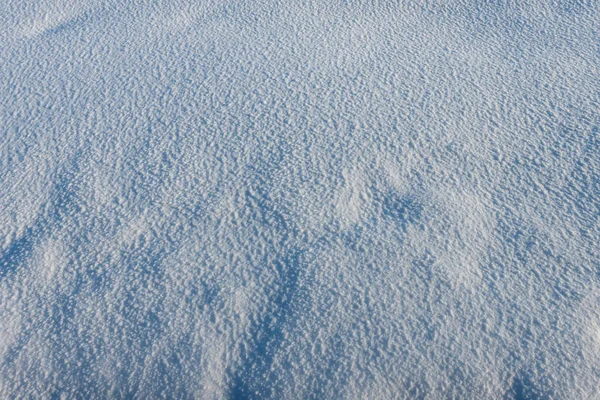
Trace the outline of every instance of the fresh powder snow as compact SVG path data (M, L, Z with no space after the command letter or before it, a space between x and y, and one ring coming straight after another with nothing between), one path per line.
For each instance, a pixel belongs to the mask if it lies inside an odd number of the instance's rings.
M566 399L599 400L600 391L600 2L593 0L145 0L4 0L0 2L0 398L81 399Z

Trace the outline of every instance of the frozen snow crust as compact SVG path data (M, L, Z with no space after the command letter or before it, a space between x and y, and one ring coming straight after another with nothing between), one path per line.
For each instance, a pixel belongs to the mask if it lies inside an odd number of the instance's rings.
M167 0L15 0L0 2L0 398L407 399L600 399L600 13L598 1L541 0L537 1Z

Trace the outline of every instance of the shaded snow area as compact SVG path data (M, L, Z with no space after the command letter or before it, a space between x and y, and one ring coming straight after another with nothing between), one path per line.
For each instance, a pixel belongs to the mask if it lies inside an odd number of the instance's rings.
M0 398L271 399L600 399L600 4L594 0L485 1L481 0L26 0L0 1Z

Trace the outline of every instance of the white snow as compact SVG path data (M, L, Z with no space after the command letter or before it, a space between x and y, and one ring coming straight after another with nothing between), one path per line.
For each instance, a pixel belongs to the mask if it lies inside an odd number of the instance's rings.
M596 1L327 0L77 0L0 1L0 398L211 398L336 399L600 399L600 4Z

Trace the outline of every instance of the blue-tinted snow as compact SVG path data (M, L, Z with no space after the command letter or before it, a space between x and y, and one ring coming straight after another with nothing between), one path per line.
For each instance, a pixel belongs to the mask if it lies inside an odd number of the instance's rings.
M600 8L598 1L421 1L34 0L0 2L0 398L115 398L600 399Z

